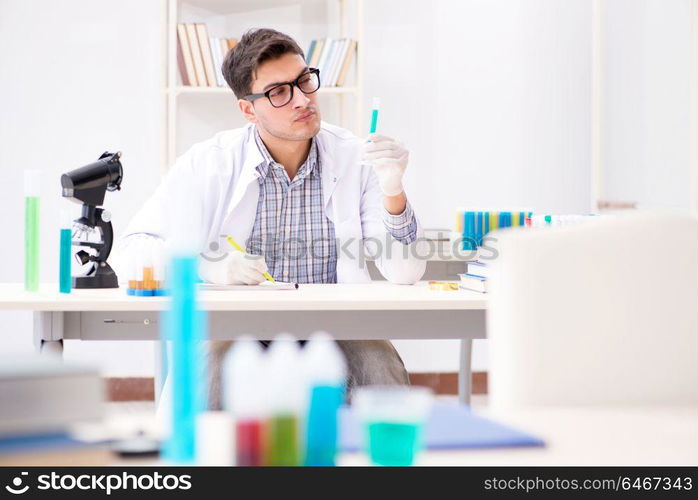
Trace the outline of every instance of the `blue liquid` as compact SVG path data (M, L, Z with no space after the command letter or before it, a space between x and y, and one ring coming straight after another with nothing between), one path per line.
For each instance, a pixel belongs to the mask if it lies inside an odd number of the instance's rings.
M192 463L195 458L195 420L198 413L203 410L205 398L202 373L200 369L198 351L200 343L204 338L206 317L204 312L197 310L196 297L197 261L195 256L173 257L171 269L171 297L170 306L164 315L162 338L171 342L172 348L172 420L171 433L163 449L165 459L171 462L182 463Z
M60 231L60 246L59 269L59 289L60 293L70 293L72 287L71 264L72 233L70 228L62 228Z
M462 245L462 250L476 250L476 229L475 212L465 212L464 217L464 225Z
M312 388L307 422L306 439L306 449L305 466L334 466L337 452L338 419L338 410L343 400L344 390L343 386L331 386L319 385Z
M373 109L372 111L372 115L371 120L370 129L369 133L375 133L377 130L378 113L378 109Z
M377 422L370 422L367 426L368 453L374 464L386 466L408 466L414 464L414 459L421 445L421 425L409 423Z

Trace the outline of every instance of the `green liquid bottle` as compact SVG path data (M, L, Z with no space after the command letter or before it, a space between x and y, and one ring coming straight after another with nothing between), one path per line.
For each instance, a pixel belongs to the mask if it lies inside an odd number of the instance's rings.
M34 292L38 291L39 285L39 231L40 197L40 171L36 170L27 170L25 173L25 277L24 282L26 291Z
M281 414L272 417L269 421L268 426L268 465L275 466L300 466L299 420L298 416Z
M280 466L297 466L301 464L302 453L300 447L300 417L304 409L306 388L301 370L302 366L299 347L295 339L290 334L280 334L273 341L268 349L267 368L269 375L267 379L269 384L267 396L269 402L266 438L265 445L265 465Z

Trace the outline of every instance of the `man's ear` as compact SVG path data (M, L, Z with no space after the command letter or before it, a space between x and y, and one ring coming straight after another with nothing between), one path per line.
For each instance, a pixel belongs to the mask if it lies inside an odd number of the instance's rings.
M257 123L257 119L253 103L247 100L243 99L238 99L238 105L241 112L244 118L248 121L252 123Z

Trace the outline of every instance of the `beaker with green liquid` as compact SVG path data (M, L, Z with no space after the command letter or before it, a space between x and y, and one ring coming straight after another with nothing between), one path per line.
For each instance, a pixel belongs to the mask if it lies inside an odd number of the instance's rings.
M431 409L433 396L429 388L404 386L364 386L356 389L353 398L353 405L363 429L365 451L373 464L387 466L408 466L412 465L423 446L423 437L425 425Z

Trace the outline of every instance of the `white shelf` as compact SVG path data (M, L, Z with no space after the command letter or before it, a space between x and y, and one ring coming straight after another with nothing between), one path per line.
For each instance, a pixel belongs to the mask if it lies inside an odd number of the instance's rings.
M186 0L186 3L193 5L197 7L217 14L222 15L281 7L286 7L290 5L302 4L304 0Z
M227 87L203 87L181 86L166 89L166 93L174 93L175 95L186 94L217 94L230 96L233 95L231 90ZM321 94L355 94L359 91L357 87L321 87L317 92Z

